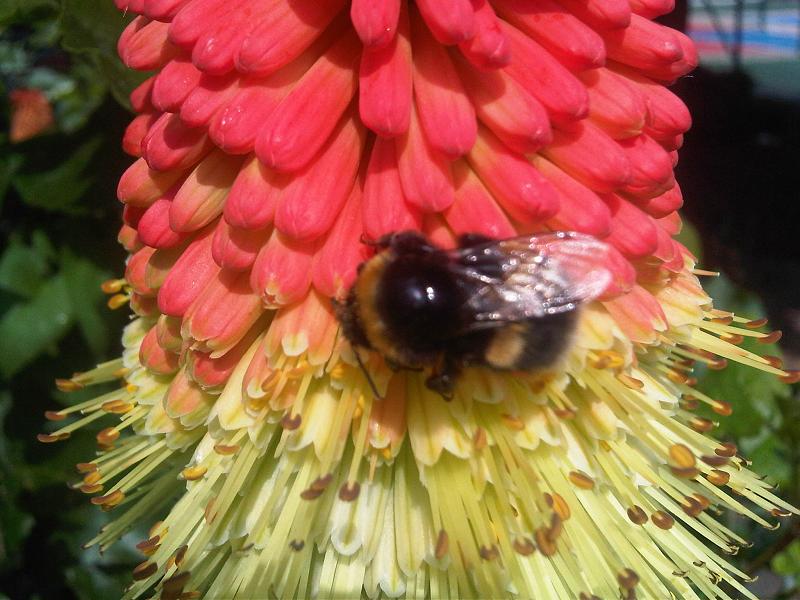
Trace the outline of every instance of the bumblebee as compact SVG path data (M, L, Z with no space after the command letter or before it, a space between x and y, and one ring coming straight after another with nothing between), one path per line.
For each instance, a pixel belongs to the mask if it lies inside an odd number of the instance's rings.
M406 231L387 235L372 243L377 252L359 266L357 276L344 301L334 304L343 335L349 340L363 369L359 348L379 352L391 367L431 371L425 385L449 399L459 375L465 366L481 366L503 371L531 371L551 368L569 347L580 305L601 296L611 280L611 273L603 266L609 247L592 237L574 232L560 232L495 240L474 234L463 235L456 249L442 250L416 231Z

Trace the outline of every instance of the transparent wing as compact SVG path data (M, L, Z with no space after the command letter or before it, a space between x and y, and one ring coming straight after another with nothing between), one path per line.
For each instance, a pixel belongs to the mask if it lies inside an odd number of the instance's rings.
M590 236L572 232L557 232L534 236L524 236L498 241L492 241L450 251L450 255L466 289L472 292L465 308L474 320L471 330L574 310L579 304L591 301L603 293L611 281L612 276L606 266L609 249L608 245Z

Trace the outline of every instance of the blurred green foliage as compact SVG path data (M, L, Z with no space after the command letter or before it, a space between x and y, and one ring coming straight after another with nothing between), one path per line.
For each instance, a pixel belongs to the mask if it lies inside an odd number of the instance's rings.
M121 210L115 200L116 179L129 162L118 147L126 122L127 93L143 78L120 65L115 53L116 38L128 20L107 0L0 0L0 112L0 252L0 598L116 598L129 579L131 566L138 562L133 533L105 555L80 547L106 521L106 515L88 504L85 498L65 485L74 465L94 452L93 436L84 431L66 444L44 446L34 439L43 426L43 411L68 402L66 396L54 390L52 380L116 355L125 314L108 311L99 283L120 273L125 255L114 241ZM732 363L725 371L699 371L701 389L713 397L726 399L734 405L734 416L719 419L718 438L734 441L790 502L800 503L800 407L788 388L771 376ZM800 579L800 544L792 527L783 533L759 531L751 522L733 518L730 524L756 545L736 559L744 570L769 567L784 580L785 599ZM14 145L7 137L10 114L9 91L22 88L40 89L54 108L55 126L31 140ZM707 285L718 306L754 317L764 312L752 296L720 277ZM683 240L697 249L690 227ZM79 392L69 397L69 403L81 400Z
M119 353L118 335L127 318L123 311L111 312L99 284L121 272L125 254L115 241L122 211L115 199L116 180L130 161L120 150L120 140L129 116L124 106L128 93L143 77L123 67L114 54L117 36L128 21L108 0L0 0L0 237L0 598L118 598L138 557L131 542L120 544L103 556L81 547L106 522L106 515L87 504L85 497L67 487L67 480L75 479L74 464L92 456L95 444L91 433L84 433L66 444L45 446L35 440L44 425L43 411L67 404L67 397L55 390L52 381ZM52 108L54 123L32 139L14 144L9 138L12 109L9 93L19 89L40 90Z

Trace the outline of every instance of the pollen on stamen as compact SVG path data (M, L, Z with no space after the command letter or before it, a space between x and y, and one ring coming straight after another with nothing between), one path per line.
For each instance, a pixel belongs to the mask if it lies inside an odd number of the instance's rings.
M585 473L581 471L571 471L568 475L569 480L577 487L581 489L590 490L594 488L595 482L590 476Z
M235 454L240 450L240 446L235 444L223 444L219 443L214 445L213 449L216 454L223 456L231 456Z
M640 506L634 505L627 509L627 513L629 520L633 523L637 525L643 525L648 522L648 517L645 511Z
M136 566L133 571L133 579L136 581L147 579L156 573L158 569L158 565L152 562L146 561Z
M292 431L297 430L300 426L302 422L302 417L299 413L294 415L287 413L280 421L281 425L284 429L288 431Z
M130 295L120 293L114 295L109 298L106 304L110 309L115 310L119 309L127 305L130 301Z
M512 546L517 553L523 556L530 556L535 552L536 548L535 544L530 539L526 538L518 538L513 541Z
M74 392L84 388L84 385L71 379L56 379L55 383L58 390L64 392Z
M794 384L800 382L800 370L786 370L786 375L778 377L782 382L788 384Z
M360 484L355 481L350 483L346 483L341 486L339 490L338 497L343 501L347 502L351 502L355 501L358 497L360 493Z
M436 542L434 554L436 559L440 560L448 553L449 549L449 537L446 531L443 529L439 531Z
M101 289L104 293L109 294L114 294L119 293L127 282L125 279L110 279L105 281L101 285Z
M652 514L650 518L654 525L659 528L663 530L668 530L672 528L674 524L674 518L666 512L662 511L657 511Z
M777 343L781 339L783 335L781 330L774 330L768 334L756 338L757 342L761 344L767 345Z

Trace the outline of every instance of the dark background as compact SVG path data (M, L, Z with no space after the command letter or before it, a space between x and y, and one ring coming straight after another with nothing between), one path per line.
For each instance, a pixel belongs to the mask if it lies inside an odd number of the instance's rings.
M65 444L45 445L35 441L44 424L43 411L66 404L65 396L54 390L53 380L119 354L119 333L128 315L106 308L100 282L121 275L125 254L115 241L121 210L115 199L116 180L130 161L120 150L120 141L129 117L124 96L139 78L118 65L114 52L116 37L126 21L109 0L0 0L0 255L0 598L117 598L139 556L132 544L143 536L132 534L105 555L80 549L107 517L64 483L76 478L73 465L91 455L95 446L91 431L83 431ZM739 69L723 56L709 62L675 86L694 114L694 127L686 137L677 171L687 201L685 242L702 257L702 267L722 270L723 276L707 285L720 306L754 317L768 312L774 326L784 330L784 357L791 368L800 367L800 66L797 54L768 62L751 60L745 55ZM721 423L717 436L735 442L788 500L800 505L800 408L794 391L770 377L733 365L721 372L700 373L702 387L710 394L733 402L735 414ZM785 522L781 530L767 533L748 521L729 517L730 525L754 542L754 547L734 558L740 567L761 577L755 589L764 598L796 598L800 559L797 522ZM31 139L16 142L9 137L16 89L40 89L53 111L53 123ZM687 13L677 12L672 21L681 26ZM769 10L788 3L770 2Z

